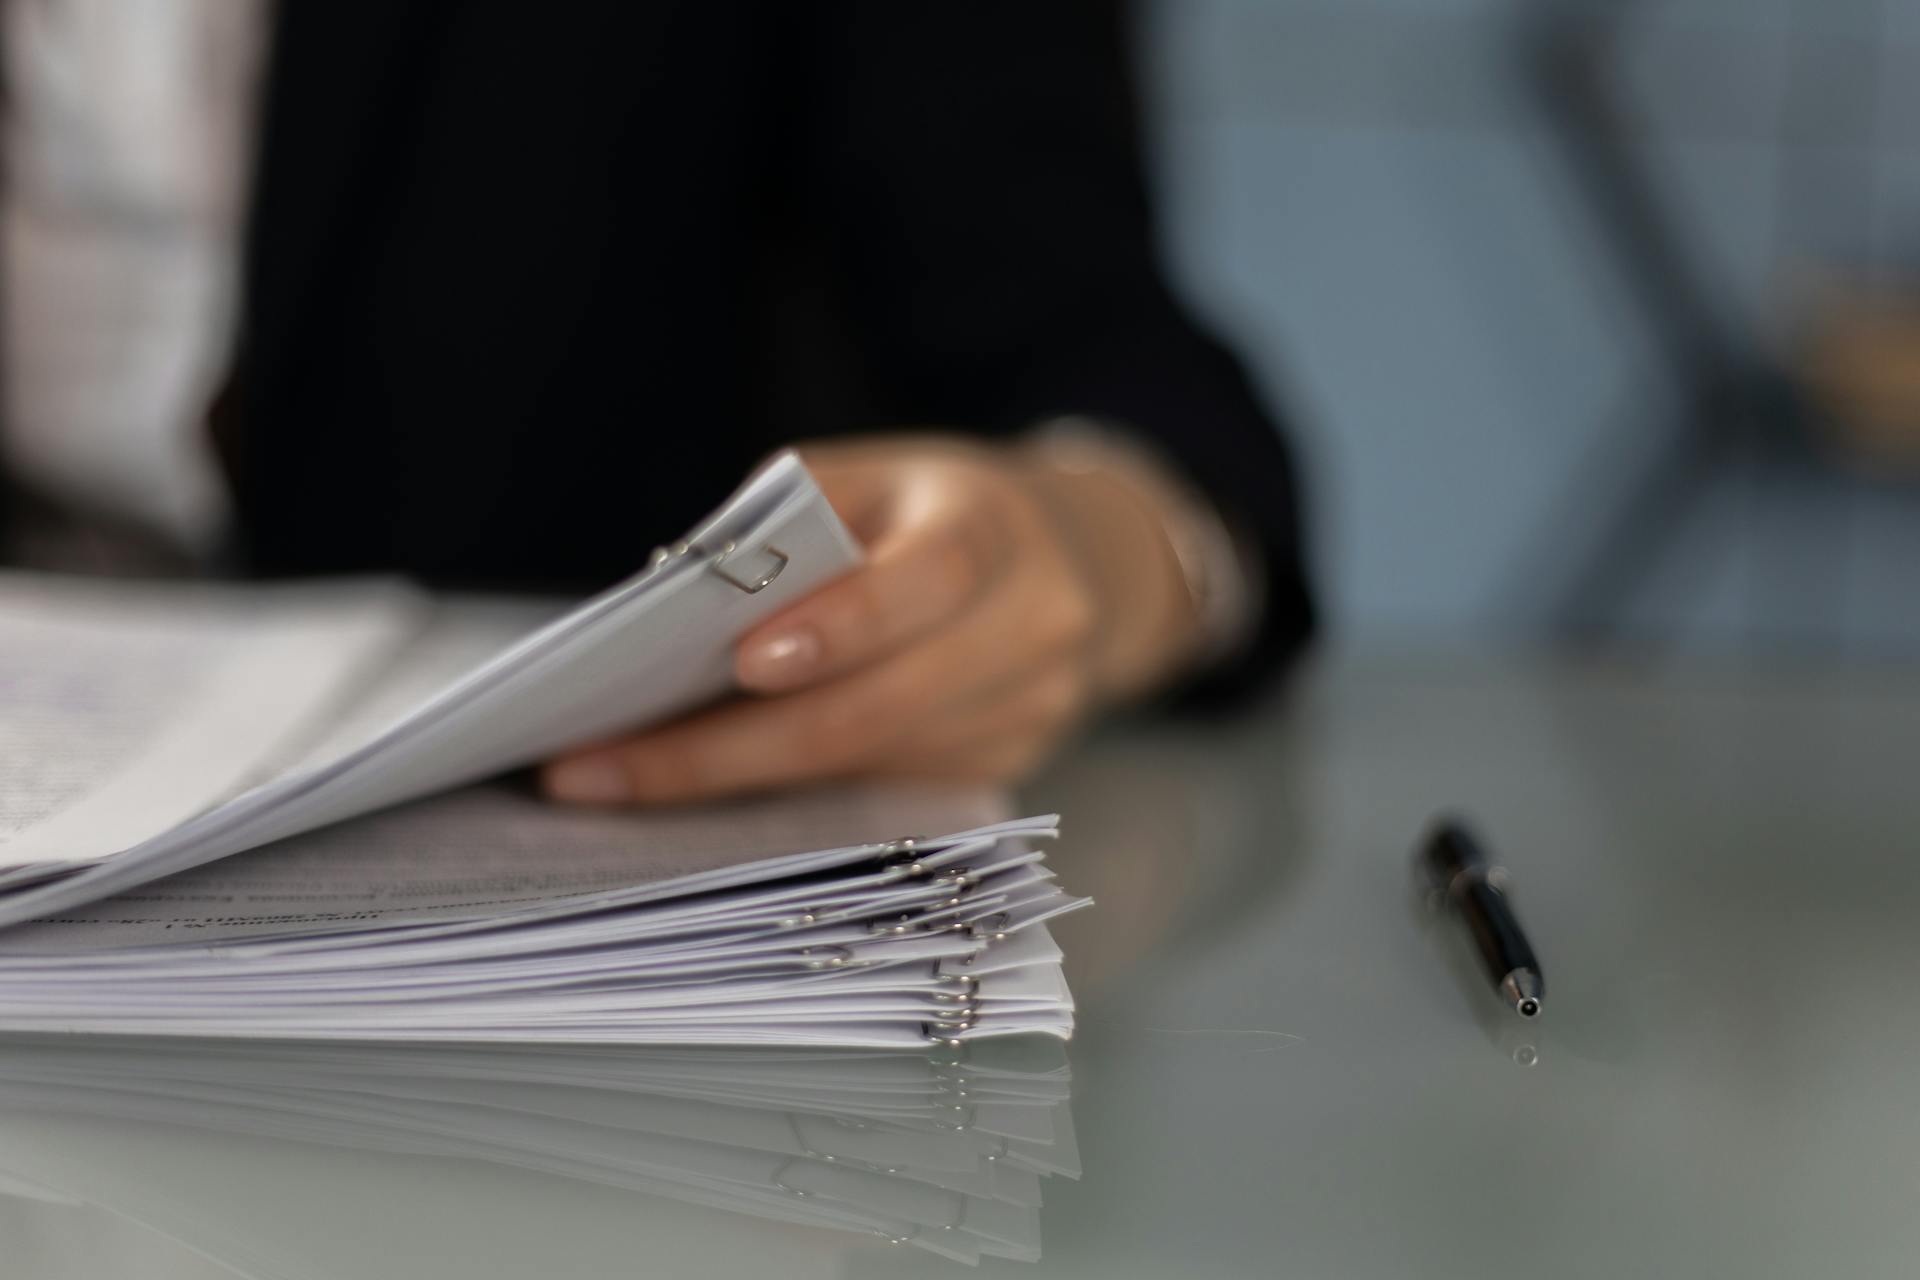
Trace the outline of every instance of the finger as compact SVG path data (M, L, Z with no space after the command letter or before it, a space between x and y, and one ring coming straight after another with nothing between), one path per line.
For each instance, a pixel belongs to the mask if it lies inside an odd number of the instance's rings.
M736 647L735 676L744 689L763 693L783 692L818 684L879 660L951 621L992 588L1008 561L1002 526L976 512L957 516L943 512L938 518L896 526L883 534L861 567L804 598L749 632Z
M1016 672L1053 659L1060 650L1050 628L1031 624L1047 616L1026 591L996 591L951 632L839 680L776 698L742 700L621 742L575 753L548 766L542 777L547 794L558 800L594 804L685 802L867 772L874 759L918 726L934 723Z
M542 780L554 799L583 803L680 803L824 780L856 772L919 721L939 717L949 694L920 650L834 682L774 698L740 700L621 742L575 754L548 767Z
M972 458L972 452L938 440L924 441L909 454L903 454L901 437L879 441L851 442L818 442L799 446L800 456L836 514L863 545L874 545L892 528L923 522L936 511L952 507L955 476L971 473L962 463Z
M991 747L1000 743L1037 739L1052 740L1080 719L1090 702L1090 684L1079 666L1061 660L1033 673L1026 673L969 707L952 711L911 728L886 754L887 761L902 761L912 758L945 758Z
M880 456L871 444L838 442L803 446L800 450L802 460L836 514L859 541L866 545L876 541L895 518L894 513L898 506L899 468L897 459Z
M734 702L622 741L584 750L549 763L542 771L542 788L550 798L564 802L599 805L684 803L833 778L853 768L852 752L826 737L824 708L809 704L809 694L774 700Z

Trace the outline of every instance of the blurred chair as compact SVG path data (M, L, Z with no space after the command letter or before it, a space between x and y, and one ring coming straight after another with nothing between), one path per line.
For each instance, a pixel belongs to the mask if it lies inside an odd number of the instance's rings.
M1620 495L1602 495L1605 511L1569 514L1569 526L1601 528L1585 557L1560 576L1545 622L1555 640L1588 645L1614 640L1635 593L1663 563L1717 484L1744 468L1779 485L1908 485L1920 476L1920 411L1907 423L1897 413L1835 415L1836 398L1819 371L1840 375L1868 354L1830 319L1817 326L1809 345L1782 350L1717 287L1635 139L1639 129L1615 90L1618 56L1644 6L1632 0L1563 2L1530 7L1521 20L1523 66L1549 127L1549 133L1601 235L1602 245L1670 379L1671 392L1650 388L1635 416L1664 418L1655 450ZM1839 93L1817 72L1809 38L1795 38L1775 138L1782 150L1774 206L1776 260L1783 264L1795 256L1804 215L1848 202L1864 222L1871 192L1834 192L1826 174L1814 174L1816 148L1843 138L1863 147L1871 133L1872 79ZM1880 361L1890 392L1908 384L1920 410L1920 302L1896 308L1914 344L1910 360L1899 359L1898 328L1875 329L1888 349ZM1812 608L1839 582L1831 547L1803 547L1795 565L1774 565ZM1859 0L1863 18L1878 16L1872 0ZM1858 306L1834 312L1859 324ZM1817 0L1828 19L1832 0ZM1799 0L1804 17L1815 0Z

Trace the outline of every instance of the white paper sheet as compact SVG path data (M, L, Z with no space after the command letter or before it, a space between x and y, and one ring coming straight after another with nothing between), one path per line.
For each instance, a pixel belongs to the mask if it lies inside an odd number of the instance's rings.
M218 588L156 588L0 574L0 869L91 861L139 844L259 781L318 728L370 669L386 658L414 626L420 602L390 585L254 591L241 594Z
M718 696L731 686L732 642L756 621L857 564L859 550L795 455L786 454L761 469L691 541L700 551L672 557L511 646L343 754L322 765L292 772L57 883L0 896L0 927L54 912L250 848L545 759L566 747L660 719ZM746 591L733 578L767 574L777 564L781 570L762 590ZM22 853L12 862L45 861Z
M536 903L591 892L640 886L803 850L828 849L985 826L1007 818L1005 795L992 788L871 784L807 791L719 805L633 812L564 809L508 785L472 788L324 828L62 912L50 923L30 923L0 933L0 955L31 951L113 948L230 939L311 928L367 928L436 919L488 918Z
M78 594L105 646L132 645L122 666L70 620L0 605L25 676L13 682L20 789L10 810L19 852L0 874L1 1030L372 1041L916 1046L1034 1032L1066 1037L1073 1011L1044 922L1077 906L1039 862L1055 818L1010 819L994 791L897 785L850 787L695 809L618 813L554 808L513 780L454 790L585 741L661 719L728 690L733 640L755 621L856 563L857 549L795 457L764 468L686 545L631 581L513 642L504 639L550 606L421 610L409 600L356 594L352 611L303 595L219 597L221 609L126 608L124 599ZM117 822L151 828L176 824L125 847ZM66 733L70 760L44 747L47 723Z

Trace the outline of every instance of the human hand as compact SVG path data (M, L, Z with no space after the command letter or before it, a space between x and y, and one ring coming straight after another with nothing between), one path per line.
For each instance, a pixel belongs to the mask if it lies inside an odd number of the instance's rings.
M1165 546L1147 498L1093 495L1012 448L928 437L825 444L800 450L829 501L868 551L861 567L792 604L742 638L735 651L735 676L745 696L635 736L575 751L545 767L542 786L555 800L599 804L687 802L842 777L888 775L1003 781L1028 773L1101 699L1132 691L1177 662L1195 622L1171 553L1140 560L1141 546Z

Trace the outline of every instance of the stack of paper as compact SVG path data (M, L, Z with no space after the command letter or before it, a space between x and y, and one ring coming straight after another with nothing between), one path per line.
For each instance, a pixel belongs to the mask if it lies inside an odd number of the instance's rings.
M277 1258L290 1252L266 1224L191 1211L181 1200L209 1171L181 1168L178 1140L161 1147L171 1166L165 1197L138 1170L143 1125L159 1124L247 1135L253 1139L486 1161L778 1220L875 1234L968 1262L988 1255L1037 1261L1042 1177L1080 1175L1068 1107L1069 1076L1060 1052L1032 1042L971 1047L942 1056L807 1050L648 1049L621 1051L335 1046L294 1050L253 1042L0 1040L0 1171L47 1196L96 1203L128 1214L218 1258ZM48 1117L97 1117L113 1121L114 1143L91 1161L85 1131L48 1129ZM310 1155L256 1151L248 1165L256 1175L276 1159L310 1164ZM379 1176L377 1164L357 1166L356 1177Z
M559 812L506 785L468 785L725 694L733 640L755 621L857 562L856 548L795 458L765 468L713 518L639 577L482 659L525 614L505 607L439 613L395 588L238 590L105 587L17 576L0 583L0 926L0 1016L0 1029L297 1037L891 1045L1033 1031L1068 1034L1072 1009L1044 921L1079 904L1055 888L1034 845L1055 833L1051 817L1008 822L988 799L933 792L840 792L690 812L626 815Z

